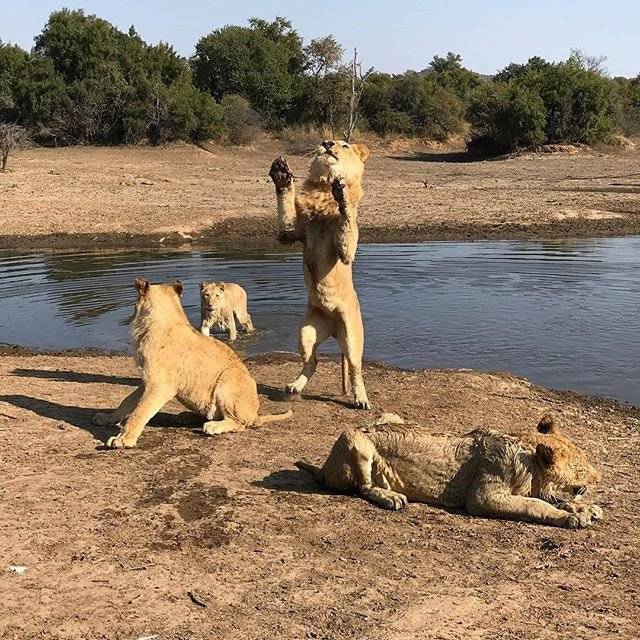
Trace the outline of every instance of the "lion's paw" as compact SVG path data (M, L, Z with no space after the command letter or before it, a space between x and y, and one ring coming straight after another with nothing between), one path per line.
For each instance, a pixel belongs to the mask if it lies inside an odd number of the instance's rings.
M106 443L106 447L111 449L134 448L136 445L136 441L127 439L121 435L117 435L109 438Z
M221 427L215 421L211 421L205 423L202 428L203 433L210 436L223 434L221 433L225 432L219 428Z
M594 523L604 519L604 513L602 508L596 505L584 505L573 502L569 502L565 503L562 503L557 507L574 515L580 515L584 518L588 518Z
M365 494L367 498L381 507L390 510L396 510L396 511L404 509L408 503L407 497L403 494L389 490L376 487L374 487Z
M339 204L345 202L345 190L347 187L347 183L345 179L341 177L337 177L332 180L331 186L332 194L335 200Z
M356 409L363 410L371 410L372 406L370 402L366 396L363 398L356 398L354 401L354 405Z
M567 522L566 527L572 529L579 529L586 528L591 526L597 522L597 518L594 518L592 514L585 511L573 513L568 515L566 522Z
M602 508L596 505L587 505L579 507L579 512L585 513L590 517L592 521L596 522L604 520L604 513Z
M281 156L280 156L274 160L269 171L269 175L274 183L278 191L284 190L292 184L294 176L290 169L286 160Z
M284 391L288 394L293 395L301 393L301 392L304 387L304 383L297 381L295 381L285 386Z

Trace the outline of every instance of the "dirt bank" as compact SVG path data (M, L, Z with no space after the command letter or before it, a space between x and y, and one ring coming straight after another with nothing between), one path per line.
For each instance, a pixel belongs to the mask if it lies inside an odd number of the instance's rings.
M139 247L193 243L274 243L274 191L266 175L273 157L285 152L297 176L304 176L310 158L288 154L275 143L251 149L213 147L211 152L188 146L161 148L90 148L36 149L14 154L8 173L0 174L0 210L2 214L0 248ZM363 241L370 242L505 238L611 236L640 232L640 165L637 152L602 154L582 150L577 153L531 154L507 159L471 162L460 152L403 153L375 150L367 166L360 220Z
M605 477L593 499L604 507L607 521L592 529L574 532L527 524L485 520L415 504L402 513L388 513L353 497L327 494L291 465L299 456L320 460L344 426L368 424L373 414L352 411L337 397L339 365L324 360L303 401L282 401L277 390L298 371L298 362L285 355L254 358L249 365L260 384L263 411L279 411L292 404L296 416L291 421L212 440L187 427L177 428L171 405L145 433L137 450L110 453L96 448L110 433L91 424L94 411L115 406L136 382L138 374L129 357L42 355L6 351L0 358L0 430L3 441L0 459L0 599L0 637L10 639L132 639L149 636L164 640L346 638L403 639L637 638L640 634L639 500L637 490L640 414L608 403L545 390L508 375L458 371L405 371L374 365L366 367L367 386L377 410L391 410L435 428L462 432L480 424L516 431L531 427L544 412L554 413L567 432L599 462ZM7 571L8 564L28 567L21 576Z

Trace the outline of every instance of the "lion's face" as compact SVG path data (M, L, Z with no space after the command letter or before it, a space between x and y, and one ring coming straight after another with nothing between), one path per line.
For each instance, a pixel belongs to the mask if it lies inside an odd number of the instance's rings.
M225 290L224 283L219 283L211 282L213 283L201 282L201 301L206 310L211 311L219 309L225 305Z
M343 178L348 182L360 182L364 171L364 164L370 153L365 145L348 143L342 140L324 140L316 150L314 159L310 167L310 180L315 181L330 181L337 177Z
M573 500L578 499L587 492L588 488L592 486L601 480L601 473L589 463L586 453L567 439L556 433L540 438L536 448L536 458L539 464L538 495L542 499L552 503L562 500Z

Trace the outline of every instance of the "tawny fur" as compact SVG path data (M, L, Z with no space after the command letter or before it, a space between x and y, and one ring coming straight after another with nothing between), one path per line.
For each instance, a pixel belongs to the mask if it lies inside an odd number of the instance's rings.
M463 509L474 515L534 522L568 528L585 528L603 517L602 509L594 505L584 506L577 501L587 488L600 480L600 474L588 461L585 453L555 429L548 418L540 423L538 431L520 437L510 436L496 430L478 429L462 436L448 434L436 435L419 426L388 424L346 431L339 437L322 468L300 460L296 466L307 471L326 486L339 491L355 491L369 501L389 509L401 509L410 501Z
M237 336L236 319L246 333L255 331L252 321L247 308L247 295L245 290L239 285L235 283L213 282L203 281L200 286L201 298L201 333L206 336L210 335L211 328L215 326L222 331L229 331L229 340L235 340Z
M303 261L305 281L308 293L308 306L299 334L299 345L303 363L302 373L286 389L291 393L300 393L316 370L316 348L329 337L335 337L341 346L343 373L343 393L352 392L355 405L360 408L370 408L362 374L362 360L364 345L364 331L358 297L353 284L352 269L358 242L357 207L363 195L362 179L368 152L365 146L338 141L326 141L318 148L307 178L297 192L291 171L283 158L276 159L272 165L270 173L276 187L278 215L278 238L283 243L303 242Z
M182 284L151 284L140 278L135 283L138 294L132 326L137 362L143 371L142 383L113 413L97 413L93 420L100 425L121 425L121 432L108 440L107 445L112 448L134 447L146 424L166 403L175 398L192 411L206 417L202 430L209 435L240 431L272 421L286 419L292 415L291 411L282 414L258 416L259 401L255 382L248 370L232 349L218 340L207 338L192 327L180 303Z

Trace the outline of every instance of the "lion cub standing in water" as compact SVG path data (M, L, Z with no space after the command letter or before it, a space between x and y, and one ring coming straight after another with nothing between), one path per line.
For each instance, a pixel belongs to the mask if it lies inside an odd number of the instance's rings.
M180 300L183 288L180 282L169 284L149 284L145 279L136 279L135 284L138 293L132 327L137 363L143 368L143 382L113 413L97 413L93 420L100 425L122 425L120 433L108 440L107 445L112 448L127 448L134 447L146 424L166 403L175 398L189 409L207 417L202 430L209 435L241 431L248 427L258 427L268 422L287 419L292 415L291 409L283 414L258 416L259 401L255 382L245 365L229 347L218 340L207 338L193 328L184 312Z
M343 393L349 393L350 385L356 407L363 409L371 408L367 395L362 374L362 360L364 345L364 331L358 297L353 284L352 269L358 242L357 207L363 195L361 183L368 152L365 146L338 141L324 141L317 150L307 178L297 194L293 180L293 175L284 159L280 157L273 162L270 175L276 187L278 214L278 238L282 243L302 242L304 246L303 255L304 275L308 293L307 311L299 332L299 343L303 364L302 373L286 388L289 393L300 393L316 370L317 363L316 353L319 345L330 336L336 337L342 352L342 375Z
M253 332L254 328L251 317L247 309L247 295L245 290L236 283L212 282L203 281L200 286L201 296L201 333L209 337L211 326L217 326L220 330L229 330L229 340L233 341L237 338L236 318L243 330L248 333Z

